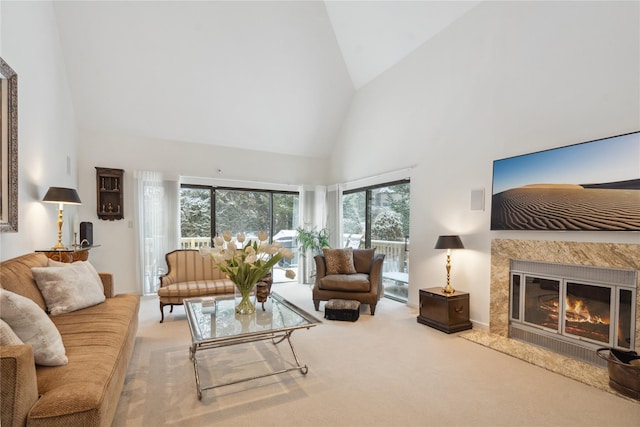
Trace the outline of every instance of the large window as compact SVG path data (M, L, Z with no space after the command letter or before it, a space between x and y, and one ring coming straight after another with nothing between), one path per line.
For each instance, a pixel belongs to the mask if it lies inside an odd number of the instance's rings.
M408 298L409 222L410 181L405 180L347 191L343 195L343 246L357 248L375 248L377 253L385 253L385 260L383 268L383 281L385 288L385 296L406 302Z
M295 230L299 221L299 193L259 190L182 185L180 195L182 248L196 248L206 245L212 245L212 238L228 230L235 236L239 233L245 233L247 239L256 239L259 231L265 231L273 241L291 249L294 253L293 260L282 260L274 270L274 282L288 281L284 275L284 268L297 269L298 251Z
M213 190L209 187L187 187L183 185L180 190L180 216L181 248L198 248L202 246L210 246L212 243L212 208Z

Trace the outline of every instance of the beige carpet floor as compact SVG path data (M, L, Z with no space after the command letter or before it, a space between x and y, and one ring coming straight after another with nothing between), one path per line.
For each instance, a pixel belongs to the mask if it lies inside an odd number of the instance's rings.
M294 332L292 339L302 363L308 365L309 371L305 377L297 371L206 391L201 401L197 399L193 368L188 356L189 332L183 308L178 307L160 324L157 298L145 297L142 302L137 342L113 426L516 426L640 426L640 403L582 383L462 338L457 334L448 335L416 322L417 310L384 298L379 304L374 317L364 305L358 322L323 321L318 327ZM211 380L211 375L226 381L237 377L282 368L280 354L291 361L287 345L274 346L269 341L203 352L203 384ZM309 286L296 284L274 285L274 291L322 319L323 313L314 311Z

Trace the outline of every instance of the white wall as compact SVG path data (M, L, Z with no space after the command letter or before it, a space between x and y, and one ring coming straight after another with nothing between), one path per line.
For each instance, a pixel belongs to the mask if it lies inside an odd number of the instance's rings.
M454 252L452 256L452 283L455 288L470 292L472 321L489 325L490 241L494 238L628 242L640 242L640 234L628 232L490 232L490 202L492 160L640 130L640 16L638 2L484 2L453 25L425 44L400 63L357 92L345 121L331 163L334 182L343 182L413 165L411 187L411 220L410 305L417 306L419 288L441 286L446 279L444 252L432 249L439 234L460 234L467 250ZM485 211L470 211L470 192L480 188L485 190ZM353 161L364 153L378 153L363 162Z
M89 259L98 271L108 271L114 274L116 292L140 292L135 266L136 252L134 228L134 171L161 171L165 177L176 179L180 176L213 178L238 181L240 185L248 181L295 185L302 183L322 183L326 181L326 167L315 159L181 142L81 131L79 135L79 195L84 202L79 210L78 221L88 221L93 223L94 244L102 246L91 250ZM98 220L96 210L96 167L103 167L124 169L124 220L116 221Z
M18 233L0 233L0 259L7 259L39 249L47 249L57 242L57 204L42 204L41 200L50 186L69 187L75 188L77 183L76 158L77 144L75 118L61 54L55 16L50 2L4 2L0 3L0 28L1 38L0 55L18 75L18 166L19 172ZM66 220L76 213L72 205L65 208L65 222L63 234L63 243L68 244L72 241L71 221ZM67 156L69 156L70 170L67 169Z

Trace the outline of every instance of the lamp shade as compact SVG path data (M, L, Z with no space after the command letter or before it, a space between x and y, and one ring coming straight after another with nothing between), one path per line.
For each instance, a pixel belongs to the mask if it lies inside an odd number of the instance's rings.
M75 189L58 187L50 187L44 197L43 202L55 203L74 204L78 205L82 203L77 192Z
M435 249L465 249L460 238L458 235L442 235L439 236L435 245Z

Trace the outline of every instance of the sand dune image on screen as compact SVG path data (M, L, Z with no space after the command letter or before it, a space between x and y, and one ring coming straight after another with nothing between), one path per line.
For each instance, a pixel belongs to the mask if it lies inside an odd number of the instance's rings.
M510 189L494 195L492 199L491 229L496 230L598 230L606 231L640 230L640 180L632 180L625 183L616 183L617 188L605 188L608 184L588 186L568 184L534 184Z

